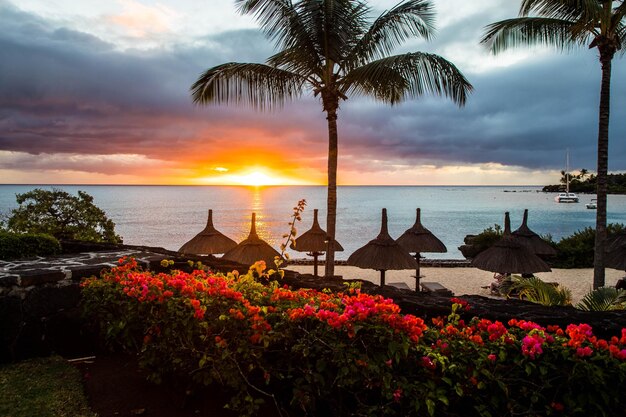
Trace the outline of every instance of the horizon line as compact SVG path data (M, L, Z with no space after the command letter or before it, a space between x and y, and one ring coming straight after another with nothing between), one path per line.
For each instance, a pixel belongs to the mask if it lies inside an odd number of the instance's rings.
M313 184L282 184L262 185L226 184L141 184L101 183L0 183L0 186L146 186L165 187L163 186L180 187L234 187L257 188L282 187L328 187L324 184L315 185ZM475 184L443 184L439 185L411 184L338 184L337 187L544 187L544 184L526 184L522 185L516 184L493 184L489 185Z

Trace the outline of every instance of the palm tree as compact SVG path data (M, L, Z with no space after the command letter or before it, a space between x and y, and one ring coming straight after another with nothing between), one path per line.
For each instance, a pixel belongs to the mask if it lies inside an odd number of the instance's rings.
M445 95L460 106L464 104L472 86L452 63L437 55L419 52L390 56L391 51L404 41L412 37L432 38L434 14L430 0L407 0L385 12L371 22L368 18L371 10L365 1L351 0L235 0L241 13L254 15L267 37L275 42L278 52L267 60L266 64L250 63L226 63L207 70L191 87L194 102L202 104L247 104L259 109L273 108L302 95L309 88L321 101L327 119L329 140L328 147L327 250L325 275L334 275L334 243L336 224L336 184L338 149L337 115L340 102L347 99L349 95L366 95L392 105L427 94Z
M605 282L604 257L607 233L606 228L608 151L611 70L612 61L616 52L622 49L626 34L626 3L622 0L522 0L518 18L504 20L489 25L481 42L490 45L492 52L497 53L512 47L523 45L548 45L563 50L585 45L591 48L597 48L602 71L599 111L597 166L597 200L596 235L594 253L594 289L603 286Z

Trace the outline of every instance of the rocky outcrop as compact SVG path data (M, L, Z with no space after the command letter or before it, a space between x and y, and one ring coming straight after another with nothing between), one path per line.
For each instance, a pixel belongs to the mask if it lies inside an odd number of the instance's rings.
M474 240L476 237L476 235L466 235L464 239L464 244L458 247L458 249L461 253L466 259L473 259L477 255L486 248L480 247L474 245Z

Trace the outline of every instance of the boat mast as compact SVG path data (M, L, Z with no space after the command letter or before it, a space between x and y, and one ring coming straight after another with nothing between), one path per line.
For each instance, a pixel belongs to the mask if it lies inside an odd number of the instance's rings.
M566 192L569 196L569 148L567 148L566 151Z

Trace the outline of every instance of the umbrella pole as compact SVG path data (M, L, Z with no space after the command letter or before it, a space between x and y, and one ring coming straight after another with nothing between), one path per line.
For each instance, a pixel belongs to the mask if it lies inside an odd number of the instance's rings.
M380 270L381 276L381 283L380 285L381 287L385 285L385 270Z
M318 259L319 253L317 252L313 252L314 266L314 274L315 278L318 278Z
M415 257L417 263L416 276L415 274L416 283L416 287L415 291L418 292L420 291L420 253L417 253L416 252Z

